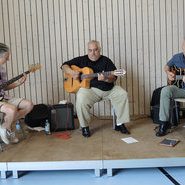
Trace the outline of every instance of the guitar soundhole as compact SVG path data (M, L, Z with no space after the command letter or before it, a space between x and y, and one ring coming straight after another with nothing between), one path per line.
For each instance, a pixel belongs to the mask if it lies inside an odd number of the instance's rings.
M68 81L68 78L64 78L64 81Z
M81 82L83 79L83 75L82 71L79 75L79 81Z

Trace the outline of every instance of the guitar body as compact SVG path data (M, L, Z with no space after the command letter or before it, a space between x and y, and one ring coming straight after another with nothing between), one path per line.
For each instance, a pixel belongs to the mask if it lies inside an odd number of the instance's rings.
M79 88L83 87L86 88L90 88L90 82L92 78L86 78L88 79L79 80L81 79L81 75L86 75L93 74L93 70L92 69L87 67L81 68L78 67L74 65L72 65L71 68L72 69L77 71L80 72L80 78L78 79L73 79L70 75L66 74L64 76L64 88L66 92L72 93L76 93L79 89Z
M170 70L173 74L174 72L175 78L176 79L172 81L168 81L169 86L170 85L174 85L180 88L184 88L184 83L182 79L185 74L185 69L181 68L179 68L175 65L171 67L170 66Z

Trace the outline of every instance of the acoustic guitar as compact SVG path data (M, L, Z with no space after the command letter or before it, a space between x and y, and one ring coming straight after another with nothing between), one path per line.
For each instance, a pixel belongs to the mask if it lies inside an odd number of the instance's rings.
M67 74L64 75L64 87L65 91L71 93L75 93L82 87L86 88L90 88L90 82L93 78L98 76L98 74L101 74L106 76L111 75L119 76L123 76L127 73L126 72L124 69L120 69L112 71L98 73L94 73L92 69L88 67L80 68L74 65L72 65L71 68L72 69L77 71L80 72L79 78L77 79L73 79L71 75Z
M175 85L180 88L184 88L183 76L185 75L185 69L181 68L179 68L175 65L170 67L170 71L175 75L174 78L174 80L172 81L169 80L168 83L170 85Z
M15 77L8 81L1 84L0 87L0 91L8 86L18 80L24 76L24 73L29 74L30 72L34 72L38 69L41 69L41 65L33 65L29 66L29 67L28 71L25 72L21 74L16 77ZM0 96L0 102L3 98L3 96Z

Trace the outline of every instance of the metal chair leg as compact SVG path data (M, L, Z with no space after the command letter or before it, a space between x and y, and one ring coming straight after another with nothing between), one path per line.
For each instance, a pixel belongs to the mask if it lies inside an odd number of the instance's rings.
M177 123L178 125L180 121L179 117L178 108L178 104L174 99L175 108L176 120L177 118Z
M173 124L173 106L174 102L173 104L174 100L172 98L170 101L170 116L169 121L172 126Z
M2 125L4 120L5 114L6 113L2 113L1 118L0 124ZM2 142L1 144L0 142L0 151L3 152Z
M173 126L177 126L179 122L180 118L179 120L178 106L178 102L177 102L173 99L171 99L170 104L170 116L169 120L171 125ZM175 117L174 114L174 107L175 109ZM178 123L175 123L175 119L177 122Z
M0 142L0 151L3 152L2 142L1 144Z
M4 120L5 114L6 113L2 113L1 118L1 123L0 124L2 125Z
M113 129L115 129L116 121L115 110L113 106L112 105L112 109L113 121Z

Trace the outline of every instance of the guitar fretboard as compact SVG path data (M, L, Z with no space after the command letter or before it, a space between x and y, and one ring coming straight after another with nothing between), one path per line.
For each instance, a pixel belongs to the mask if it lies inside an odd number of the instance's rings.
M112 74L112 71L107 71L109 72L105 72L97 73L90 74L86 75L88 74L82 75L81 76L81 80L89 78L93 78L98 76L98 74L101 74L107 76Z
M1 90L13 83L19 79L22 78L24 73L29 74L30 72L31 71L27 71L21 74L16 77L15 77L8 81L1 84L0 86L0 90Z

